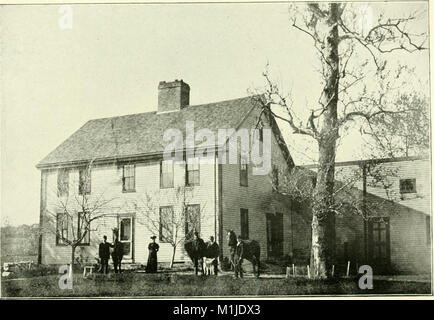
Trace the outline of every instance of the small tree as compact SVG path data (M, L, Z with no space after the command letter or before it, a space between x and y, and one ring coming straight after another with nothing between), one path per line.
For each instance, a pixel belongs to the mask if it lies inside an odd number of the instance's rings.
M104 192L99 194L91 193L91 177L92 161L79 170L79 177L78 181L72 181L72 184L69 183L69 169L58 169L57 188L51 192L54 200L49 202L45 209L44 220L41 228L41 232L47 232L55 235L57 243L71 247L71 265L76 264L75 252L76 248L84 244L90 243L90 232L96 230L91 228L91 223L106 216L109 205L115 198L105 199ZM76 191L71 190L70 185L74 187L78 187Z
M177 186L171 195L164 194L164 202L162 193L145 193L135 204L136 212L138 213L137 218L138 223L145 225L148 231L153 234L158 235L159 241L170 244L172 248L172 255L170 265L171 269L174 263L176 251L179 245L192 238L195 231L200 232L201 225L204 221L203 217L204 207L196 204L192 205L190 203L193 198L195 189L183 186ZM161 203L168 203L162 207Z

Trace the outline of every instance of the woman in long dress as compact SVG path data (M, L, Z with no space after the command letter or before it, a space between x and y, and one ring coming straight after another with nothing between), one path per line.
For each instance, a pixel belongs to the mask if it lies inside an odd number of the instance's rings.
M157 253L159 249L159 245L155 242L156 236L153 236L151 237L152 241L148 246L149 253L148 260L146 268L146 272L149 273L156 273L157 271Z

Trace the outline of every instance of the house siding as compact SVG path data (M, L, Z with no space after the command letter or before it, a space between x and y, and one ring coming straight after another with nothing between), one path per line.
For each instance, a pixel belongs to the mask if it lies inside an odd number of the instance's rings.
M227 244L226 235L227 230L232 229L238 236L241 232L240 209L248 209L249 223L249 239L258 241L261 248L261 259L267 259L267 238L266 213L283 213L283 255L292 255L291 226L291 210L288 202L274 203L270 207L270 200L273 196L273 193L270 175L253 175L252 170L253 163L249 163L248 168L248 186L240 186L240 168L239 164L225 164L221 166L221 179L222 187L221 202L223 222L223 256L229 257L229 248ZM287 172L288 167L280 148L277 143L275 135L271 134L271 164L279 167L282 172ZM255 128L258 114L253 110L239 127L249 129ZM269 129L269 124L263 119L264 128Z
M386 181L391 184L387 190L380 184L374 182L373 177L367 174L367 194L366 198L369 206L369 201L383 201L381 207L371 212L372 216L389 217L390 247L390 268L387 272L415 274L431 272L432 256L431 251L432 235L427 235L426 216L431 217L430 205L431 201L431 193L430 182L431 172L429 159L408 159L410 160L385 162L380 164L380 169L388 174ZM348 259L354 267L363 263L370 263L370 251L367 234L365 237L364 225L365 221L361 216L345 214L336 217L336 257L337 263L344 263ZM347 178L351 175L362 176L362 168L360 164L338 164L336 168L336 180ZM416 179L416 194L400 194L399 179ZM359 196L363 195L363 182L360 178L354 185L360 191ZM350 255L345 257L344 251L345 242ZM427 243L427 237L431 239Z
M107 235L111 242L112 228L118 227L118 218L126 216L133 217L134 231L134 256L132 260L125 262L146 263L148 256L147 246L151 242L150 237L155 233L147 227L147 222L144 213L150 208L141 206L146 194L158 200L153 207L157 216L159 212L159 206L175 205L180 203L175 196L177 186L183 186L185 179L185 163L174 164L174 188L160 189L160 161L136 162L136 192L122 192L122 167L115 164L107 165L95 165L92 169L91 185L92 189L90 199L101 196L112 201L105 208L104 217L91 222L91 245L77 248L76 255L93 263L98 254L98 245L102 240L103 235ZM192 190L193 195L185 200L190 204L199 204L202 209L201 236L207 239L211 235L215 235L215 195L214 164L200 164L200 185L186 188ZM55 264L70 262L71 250L69 246L56 246L56 237L52 231L55 226L45 219L43 224L42 263L47 264ZM46 194L47 206L44 212L45 217L56 211L59 200L57 196L57 170L48 170L46 174L47 178L47 189ZM160 243L159 262L170 262L172 255L172 245L165 243ZM78 168L72 168L70 172L70 181L69 192L72 199L78 190ZM185 256L182 243L176 251L175 261L185 261ZM133 204L138 203L138 207Z

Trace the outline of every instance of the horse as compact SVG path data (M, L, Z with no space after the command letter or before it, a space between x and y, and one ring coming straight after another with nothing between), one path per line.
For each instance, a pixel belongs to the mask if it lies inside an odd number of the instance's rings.
M252 263L253 268L253 272L256 276L258 279L260 275L260 247L259 243L255 240L242 240L244 247L244 258ZM227 237L228 245L230 248L230 252L231 268L235 266L234 260L234 256L237 244L237 236L233 230L229 230L227 233ZM257 272L255 271L257 267Z
M184 243L184 248L194 265L195 269L195 273L197 276L199 266L200 264L201 269L201 273L204 274L203 261L203 257L207 256L206 255L207 248L205 243L202 238L199 238L195 239L189 240Z
M214 274L213 263L213 259L218 259L215 256L215 252L211 252L208 248L206 243L200 238L189 240L184 243L184 248L194 265L195 269L195 273L197 276L199 269L200 265L202 275L203 274Z

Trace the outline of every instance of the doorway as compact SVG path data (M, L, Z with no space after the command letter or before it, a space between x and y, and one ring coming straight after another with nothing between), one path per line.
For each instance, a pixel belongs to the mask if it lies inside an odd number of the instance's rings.
M123 245L123 249L124 253L123 258L126 260L133 260L133 223L134 221L132 217L119 217L118 223L119 227L119 240Z
M370 219L368 223L369 262L373 266L382 271L387 271L390 263L390 221L388 217L376 217Z
M279 258L283 256L283 213L278 213L272 214L268 213L266 216L267 240L267 258Z

